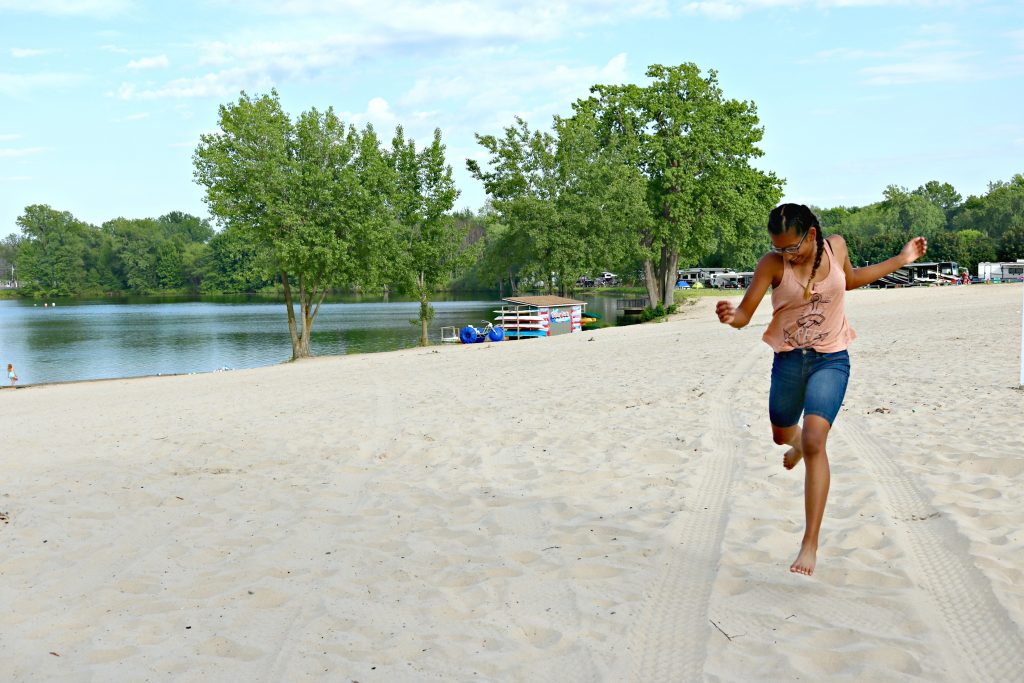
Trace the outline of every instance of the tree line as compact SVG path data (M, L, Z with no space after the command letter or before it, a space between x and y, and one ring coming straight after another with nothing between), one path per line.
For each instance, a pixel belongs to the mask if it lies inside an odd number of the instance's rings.
M563 116L541 129L518 117L500 133L477 133L487 161L467 160L467 169L486 189L488 203L479 213L453 211L458 196L439 130L420 147L398 126L388 143L369 124L360 130L341 121L332 109L305 111L293 119L282 109L277 92L240 98L219 108L219 132L203 135L193 155L195 181L205 188L207 205L219 231L204 219L175 211L155 219L115 219L96 227L46 205L29 206L17 221L22 233L0 242L0 268L14 264L23 294L70 295L92 292L253 292L276 286L284 294L294 358L310 355L309 336L327 291L343 288L388 289L412 294L420 303L421 342L426 344L431 294L441 288L518 288L541 281L565 294L579 277L607 269L637 276L654 304L670 305L678 268L721 265L749 271L768 247L765 216L780 199L785 180L753 166L763 134L754 102L725 98L713 69L704 74L695 64L649 67L647 85L596 85ZM845 235L855 266L887 257L916 233L929 237L931 257L974 269L979 261L1024 257L1024 175L992 184L985 195L963 199L950 184L932 181L914 190L890 185L880 202L861 207L816 208L824 230Z
M978 262L1011 261L1024 257L1024 175L1016 174L1008 181L991 182L985 194L964 199L951 184L932 180L914 190L892 185L885 189L881 201L861 207L837 207L817 210L822 227L828 232L840 232L847 241L854 265L879 262L895 252L913 235L923 235L929 239L928 259L934 261L954 261L971 273L976 273Z
M20 294L31 296L66 296L113 293L151 294L155 292L200 291L256 291L270 284L270 280L258 270L253 248L233 231L215 233L208 220L180 212L171 212L158 218L130 219L119 217L97 226L78 219L72 213L55 209L47 205L27 206L17 221L22 233L9 235L0 245L0 279L18 281Z

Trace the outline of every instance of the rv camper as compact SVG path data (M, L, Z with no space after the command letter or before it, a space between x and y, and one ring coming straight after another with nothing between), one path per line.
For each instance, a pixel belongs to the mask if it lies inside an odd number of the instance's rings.
M980 262L978 265L978 277L980 281L1001 282L1017 282L1024 281L1024 259L1019 259L1014 262Z
M924 263L912 263L870 284L871 287L890 287L923 286L935 284L955 283L959 278L959 266L957 262L926 262Z
M731 289L744 289L748 287L753 278L754 272L727 272L714 275L712 282L712 286L719 288Z
M695 267L697 268L681 269L677 270L677 281L683 281L691 286L698 283L706 287L715 286L714 279L717 275L735 272L729 268L713 268Z

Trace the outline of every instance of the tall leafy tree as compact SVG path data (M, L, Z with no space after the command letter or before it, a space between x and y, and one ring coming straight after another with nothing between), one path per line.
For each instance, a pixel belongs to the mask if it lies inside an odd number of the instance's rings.
M85 282L85 252L87 235L94 228L74 217L71 213L58 211L47 205L30 205L16 221L24 234L18 246L17 263L17 275L23 291L30 294L46 296L65 296L79 293Z
M249 239L245 230L235 226L230 225L210 239L208 268L200 286L205 291L238 292L255 292L273 283L276 271L258 244Z
M1024 259L1024 216L1022 216L1008 229L1003 234L999 242L997 258L1002 261L1013 261L1019 259Z
M220 132L203 135L193 157L196 180L207 188L206 200L211 212L228 228L239 230L264 250L279 275L284 290L293 359L311 356L310 334L327 290L342 283L366 282L378 274L389 224L385 211L390 186L377 137L369 126L362 134L342 123L332 110L303 112L294 123L281 107L276 90L254 98L243 92L236 102L219 107Z
M11 233L0 242L0 281L9 281L16 280L18 275L17 270L17 255L22 238L19 234Z
M429 345L428 323L434 317L429 297L435 289L451 280L458 272L469 264L471 253L463 247L468 227L465 222L457 222L451 212L459 193L452 178L452 168L446 163L440 130L436 128L431 144L417 152L414 140L405 140L403 127L398 126L392 142L390 156L395 182L393 201L395 216L400 228L400 256L395 262L399 269L397 276L401 287L413 291L420 304L418 322L421 329L420 346Z
M546 282L553 273L561 292L581 274L624 259L631 247L622 226L644 221L643 188L639 172L625 164L620 150L613 146L602 145L596 118L586 104L581 104L576 116L554 119L553 134L532 130L524 120L517 118L514 126L506 128L503 136L477 135L478 142L491 154L487 171L474 160L466 161L470 172L483 183L501 223L508 227L491 243L504 254L491 268L499 269L503 259L508 269L538 270Z
M653 65L647 70L650 85L599 85L592 88L592 109L602 125L607 143L621 145L628 159L646 180L646 199L651 220L636 224L636 239L644 251L645 280L651 302L671 303L679 261L696 262L725 245L734 250L752 251L768 212L781 196L781 179L750 166L752 160L764 154L758 146L763 134L754 103L725 98L713 69L704 77L696 65L689 63L676 66Z
M987 234L977 230L963 230L955 232L950 231L941 233L929 246L929 252L933 251L932 244L934 244L934 253L931 258L938 261L956 261L960 267L965 268L970 272L976 272L978 262L995 260L996 254L996 244Z
M994 239L999 240L1007 230L1024 220L1024 175L1016 174L1010 180L991 183L987 193L980 197L970 197L964 203L962 209L953 219L953 227L958 230L969 229L981 230Z
M884 199L879 206L883 213L882 220L882 227L904 236L908 239L916 235L922 235L929 239L934 239L946 229L946 215L942 207L923 194L909 192L904 188L891 184L884 191Z
M962 197L951 184L932 180L914 190L913 194L923 197L942 210L948 222L961 206L962 202Z

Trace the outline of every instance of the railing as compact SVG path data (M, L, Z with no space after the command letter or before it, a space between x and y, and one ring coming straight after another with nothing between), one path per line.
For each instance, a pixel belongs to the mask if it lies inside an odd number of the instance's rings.
M626 311L641 311L649 306L649 300L646 296L641 298L623 299L616 299L616 309Z

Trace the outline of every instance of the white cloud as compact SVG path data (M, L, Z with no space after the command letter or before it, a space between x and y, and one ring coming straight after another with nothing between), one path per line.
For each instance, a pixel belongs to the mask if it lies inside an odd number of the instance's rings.
M797 9L806 6L822 9L832 8L865 7L917 6L926 7L960 5L969 4L964 0L704 0L695 2L689 2L682 5L683 11L692 14L700 14L714 20L730 20L737 19L750 12L775 8L790 8Z
M16 74L0 73L0 95L6 95L12 97L21 97L36 89L45 88L61 88L76 85L84 81L85 77L75 74L57 73Z
M283 41L215 42L199 46L201 64L225 67L200 76L180 78L161 84L138 85L130 82L123 83L117 93L121 100L234 96L241 90L264 89L281 82L310 80L353 64L356 58L358 47L371 47L374 41L364 36L334 36L323 40Z
M621 53L611 58L604 66L573 66L521 59L501 63L466 60L458 75L438 78L425 77L418 80L401 100L403 104L412 105L448 99L486 99L494 97L504 100L535 92L555 93L567 102L587 96L589 87L596 83L620 83L627 80L627 54Z
M389 42L421 41L435 39L485 41L508 39L551 39L580 28L638 17L663 17L669 14L669 0L637 0L629 3L616 0L522 0L512 3L501 0L336 0L329 2L312 0L226 0L226 4L237 6L247 12L253 11L304 18L342 16L356 35L371 35Z
M143 120L149 117L151 113L145 112L133 114L118 118L112 120L113 123L125 123Z
M390 104L383 97L373 97L367 104L366 110L362 112L338 112L339 118L360 128L368 123L373 125L379 136L390 138L391 133L398 122L398 117L392 109Z
M39 147L32 148L0 148L0 158L19 158L38 154L50 151L53 148Z
M8 142L18 140L24 137L20 134L0 134L0 142Z
M696 14L701 14L715 20L727 20L738 19L744 12L744 8L740 5L736 3L719 1L710 1L706 2L691 2L683 6L684 11Z
M17 59L21 59L34 57L52 53L56 51L53 49L41 49L23 48L11 47L10 52L11 56Z
M872 85L907 85L921 83L955 83L985 78L986 77L966 61L973 53L942 53L920 57L916 59L860 69L859 73L865 77L865 82Z
M130 8L134 2L130 0L0 0L0 10L10 10L19 12L58 15L98 16L103 17L118 14Z
M595 84L615 84L628 81L627 55L620 52L603 65L567 65L521 57L502 61L482 61L469 58L462 61L457 75L441 74L421 77L399 101L403 107L419 109L424 105L449 105L443 123L461 133L492 131L510 125L514 116L521 116L535 128L547 129L554 114L569 114L569 105L577 99L589 96L589 88ZM433 126L442 125L442 121L435 119ZM407 119L404 113L399 118Z
M157 99L206 97L219 98L232 97L246 89L269 89L273 84L266 75L260 74L250 69L230 69L194 78L182 78L173 80L161 85L148 86L140 88L130 83L122 83L115 96L123 100L153 100Z
M133 60L128 63L126 68L130 70L143 70L165 68L169 66L169 61L166 55L161 55L153 57L145 57L137 60Z

